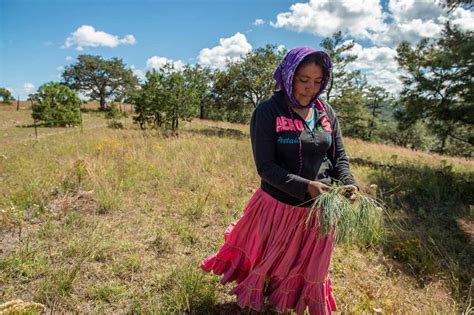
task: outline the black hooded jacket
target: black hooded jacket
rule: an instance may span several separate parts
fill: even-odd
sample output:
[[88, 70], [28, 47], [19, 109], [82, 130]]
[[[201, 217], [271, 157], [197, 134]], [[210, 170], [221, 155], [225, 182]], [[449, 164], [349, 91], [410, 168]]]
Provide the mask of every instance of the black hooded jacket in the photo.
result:
[[[310, 130], [304, 119], [292, 110], [292, 116], [283, 92], [276, 92], [271, 98], [259, 104], [252, 114], [250, 129], [252, 148], [257, 170], [261, 178], [261, 189], [280, 201], [290, 205], [307, 207], [311, 205], [310, 196], [307, 192], [308, 183], [313, 179], [331, 185], [335, 180], [347, 184], [356, 184], [350, 170], [348, 159], [345, 152], [342, 140], [342, 135], [338, 121], [334, 111], [329, 105], [325, 104], [326, 112], [317, 112], [318, 118], [314, 129]], [[328, 114], [332, 129], [332, 133], [327, 132], [320, 126], [321, 118]], [[301, 152], [298, 151], [300, 147], [298, 137], [301, 142]], [[300, 170], [300, 158], [302, 163]]]

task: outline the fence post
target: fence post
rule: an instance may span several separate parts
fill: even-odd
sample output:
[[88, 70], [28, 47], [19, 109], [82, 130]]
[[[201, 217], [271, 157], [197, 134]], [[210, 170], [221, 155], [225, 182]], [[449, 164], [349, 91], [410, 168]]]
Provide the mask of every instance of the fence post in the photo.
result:
[[38, 140], [37, 127], [37, 121], [35, 117], [34, 119], [34, 123], [35, 135], [35, 139]]
[[18, 94], [17, 103], [17, 109], [15, 110], [19, 111], [20, 105], [20, 97]]
[[81, 133], [83, 133], [83, 120], [81, 107], [82, 105], [79, 106], [80, 121]]

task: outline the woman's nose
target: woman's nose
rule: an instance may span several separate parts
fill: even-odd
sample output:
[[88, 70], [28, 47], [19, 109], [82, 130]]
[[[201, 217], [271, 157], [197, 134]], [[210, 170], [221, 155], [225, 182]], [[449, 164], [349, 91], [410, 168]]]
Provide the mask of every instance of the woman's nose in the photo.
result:
[[309, 90], [317, 90], [319, 85], [320, 84], [316, 83], [309, 82], [306, 88]]

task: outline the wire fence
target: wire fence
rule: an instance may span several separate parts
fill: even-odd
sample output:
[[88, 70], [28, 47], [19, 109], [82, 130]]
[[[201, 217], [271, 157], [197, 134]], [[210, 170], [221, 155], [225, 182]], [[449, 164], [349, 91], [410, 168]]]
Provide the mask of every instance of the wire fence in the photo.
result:
[[[78, 113], [79, 119], [70, 120], [54, 119], [49, 118], [45, 121], [34, 118], [32, 114], [32, 102], [29, 100], [25, 101], [15, 100], [10, 103], [0, 103], [0, 145], [5, 144], [21, 143], [33, 140], [37, 141], [42, 138], [62, 133], [77, 132], [82, 133], [86, 130], [106, 127], [108, 124], [108, 119], [104, 119], [105, 112], [100, 111], [100, 104], [97, 102], [90, 102], [82, 104]], [[113, 106], [121, 113], [129, 115], [135, 111], [134, 105], [123, 103], [115, 103]]]

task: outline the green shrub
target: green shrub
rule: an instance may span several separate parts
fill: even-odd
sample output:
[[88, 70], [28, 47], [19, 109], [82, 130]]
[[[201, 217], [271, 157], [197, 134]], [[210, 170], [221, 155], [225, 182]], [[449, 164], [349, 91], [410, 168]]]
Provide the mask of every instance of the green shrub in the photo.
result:
[[44, 126], [51, 127], [62, 127], [78, 125], [81, 121], [81, 116], [80, 111], [81, 101], [74, 91], [64, 85], [59, 83], [50, 82], [41, 86], [38, 90], [32, 97], [33, 104], [32, 109], [32, 118], [41, 122]]
[[119, 119], [125, 117], [127, 117], [127, 114], [124, 112], [120, 111], [115, 103], [112, 103], [108, 110], [106, 111], [105, 116], [106, 119]]

